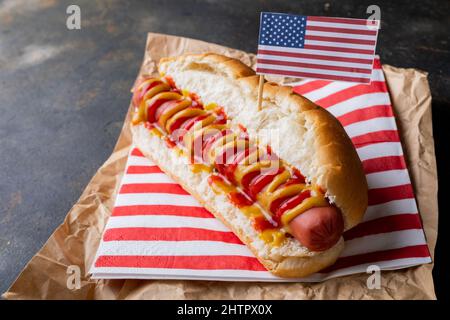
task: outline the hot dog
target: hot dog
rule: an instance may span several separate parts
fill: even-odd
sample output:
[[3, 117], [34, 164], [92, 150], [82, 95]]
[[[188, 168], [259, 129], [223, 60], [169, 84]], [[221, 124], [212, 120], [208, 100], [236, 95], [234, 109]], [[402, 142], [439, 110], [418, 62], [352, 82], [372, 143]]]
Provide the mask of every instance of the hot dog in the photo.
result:
[[[265, 83], [263, 104], [260, 111], [256, 106], [256, 87], [257, 77], [251, 69], [237, 60], [214, 54], [204, 54], [162, 59], [159, 65], [160, 76], [140, 79], [134, 87], [132, 102], [134, 109], [132, 120], [133, 141], [143, 153], [157, 163], [165, 172], [179, 183], [237, 235], [250, 248], [269, 271], [283, 277], [303, 277], [334, 263], [343, 248], [342, 233], [360, 222], [367, 205], [367, 185], [360, 161], [350, 140], [337, 120], [323, 109], [302, 97], [293, 93], [292, 88]], [[278, 129], [283, 140], [277, 145], [267, 133], [267, 129]]]

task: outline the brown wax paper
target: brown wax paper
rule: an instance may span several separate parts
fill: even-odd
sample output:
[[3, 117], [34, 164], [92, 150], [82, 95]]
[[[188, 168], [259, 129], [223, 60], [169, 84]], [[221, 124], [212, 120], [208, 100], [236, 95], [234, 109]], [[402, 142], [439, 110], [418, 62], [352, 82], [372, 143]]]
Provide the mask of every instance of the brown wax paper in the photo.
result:
[[[431, 264], [401, 270], [381, 272], [381, 289], [367, 289], [368, 274], [353, 275], [332, 279], [319, 283], [274, 283], [156, 280], [92, 280], [87, 273], [93, 261], [103, 230], [111, 212], [117, 189], [123, 173], [131, 143], [128, 112], [120, 136], [111, 156], [100, 168], [89, 183], [80, 198], [67, 215], [63, 223], [59, 226], [39, 252], [33, 257], [3, 297], [9, 299], [435, 299]], [[426, 73], [413, 69], [401, 69], [385, 65], [383, 67], [399, 129], [429, 248], [433, 257], [437, 234], [437, 178], [431, 117], [431, 97]], [[178, 55], [188, 53], [216, 52], [237, 58], [250, 65], [254, 65], [255, 55], [218, 45], [181, 37], [149, 33], [143, 62], [139, 75], [155, 73], [157, 63], [161, 57]], [[74, 288], [73, 274], [68, 266], [79, 266], [81, 273], [80, 289]]]

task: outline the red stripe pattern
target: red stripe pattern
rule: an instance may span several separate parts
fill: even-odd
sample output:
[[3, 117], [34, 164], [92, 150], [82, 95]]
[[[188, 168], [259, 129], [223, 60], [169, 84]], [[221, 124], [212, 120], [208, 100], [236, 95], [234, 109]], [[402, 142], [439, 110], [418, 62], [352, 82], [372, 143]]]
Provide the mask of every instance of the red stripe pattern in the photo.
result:
[[[264, 268], [241, 241], [178, 185], [172, 181], [157, 167], [148, 160], [136, 148], [131, 151], [126, 170], [112, 214], [105, 229], [95, 263], [91, 270], [94, 277], [170, 278], [228, 280], [283, 281], [269, 273]], [[363, 222], [343, 235], [347, 245], [335, 265], [301, 281], [317, 281], [346, 274], [365, 272], [368, 265], [375, 264], [384, 269], [394, 269], [431, 262], [414, 196], [414, 193], [407, 170], [380, 62], [376, 58], [374, 65], [373, 81], [368, 85], [335, 82], [323, 80], [304, 80], [298, 83], [294, 90], [326, 108], [339, 119], [354, 143], [362, 162], [369, 186], [369, 207]]]
[[126, 268], [155, 268], [205, 270], [220, 270], [224, 269], [239, 270], [264, 271], [264, 267], [254, 258], [238, 256], [100, 256], [96, 262], [96, 266], [102, 266]]
[[370, 82], [378, 32], [378, 21], [359, 19], [337, 18], [280, 14], [276, 13], [262, 12], [261, 17], [257, 57], [257, 73], [302, 78], [311, 78], [362, 83], [366, 84]]
[[218, 241], [230, 243], [241, 244], [241, 242], [237, 236], [232, 232], [216, 231], [208, 230], [197, 228], [139, 228], [113, 228], [106, 231], [103, 236], [103, 241]]

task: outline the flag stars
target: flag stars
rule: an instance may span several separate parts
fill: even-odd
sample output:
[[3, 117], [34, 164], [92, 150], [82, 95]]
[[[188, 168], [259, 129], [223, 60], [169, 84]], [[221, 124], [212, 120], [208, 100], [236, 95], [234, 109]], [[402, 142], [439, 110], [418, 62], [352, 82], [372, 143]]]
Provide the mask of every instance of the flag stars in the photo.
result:
[[303, 42], [306, 24], [306, 17], [291, 15], [279, 14], [263, 13], [261, 17], [261, 23], [259, 43], [263, 45], [274, 46], [283, 46], [295, 48], [299, 48], [303, 47]]

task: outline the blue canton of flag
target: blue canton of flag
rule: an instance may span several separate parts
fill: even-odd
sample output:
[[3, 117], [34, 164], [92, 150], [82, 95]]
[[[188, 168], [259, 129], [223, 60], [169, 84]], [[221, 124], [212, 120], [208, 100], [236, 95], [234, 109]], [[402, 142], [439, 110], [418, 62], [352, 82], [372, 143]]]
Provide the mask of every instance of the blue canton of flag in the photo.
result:
[[307, 17], [305, 16], [294, 15], [275, 13], [262, 13], [261, 18], [259, 36], [259, 45], [282, 46], [296, 48], [303, 48], [305, 40], [306, 24]]

